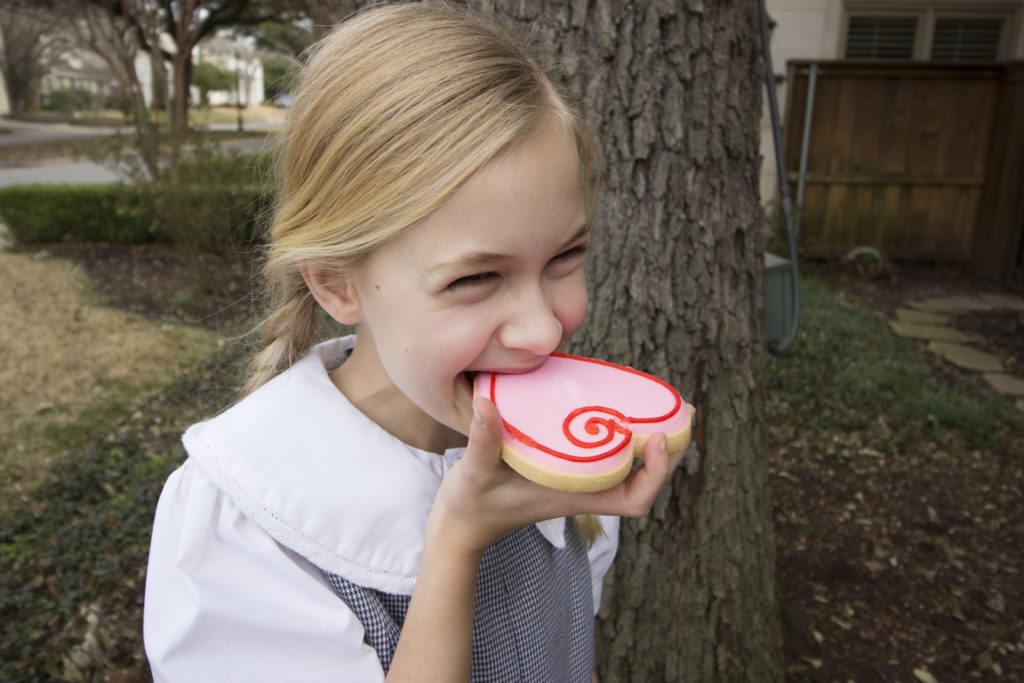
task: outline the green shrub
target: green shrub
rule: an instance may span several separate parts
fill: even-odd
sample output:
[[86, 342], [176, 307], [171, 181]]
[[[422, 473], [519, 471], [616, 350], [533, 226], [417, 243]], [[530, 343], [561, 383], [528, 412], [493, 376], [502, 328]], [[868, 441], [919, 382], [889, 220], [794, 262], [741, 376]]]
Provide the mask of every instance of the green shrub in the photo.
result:
[[186, 185], [160, 185], [143, 190], [148, 194], [154, 220], [154, 234], [158, 240], [199, 252], [215, 252], [251, 244], [257, 236], [256, 226], [269, 196], [265, 190], [256, 186], [209, 186], [190, 184]]
[[218, 250], [252, 242], [257, 220], [270, 195], [266, 190], [255, 185], [233, 186], [199, 184], [179, 185], [162, 183], [144, 187], [122, 184], [69, 185], [28, 185], [0, 188], [0, 219], [5, 223], [15, 243], [21, 245], [67, 240], [84, 242], [101, 241], [129, 244], [164, 242], [205, 250]]
[[43, 96], [43, 109], [66, 112], [94, 109], [95, 101], [94, 93], [84, 88], [63, 88], [51, 91]]
[[30, 244], [64, 240], [87, 241], [106, 241], [124, 243], [141, 243], [154, 241], [152, 212], [147, 198], [133, 187], [118, 184], [64, 185], [17, 185], [0, 188], [0, 219], [6, 224], [12, 238], [18, 244]]
[[232, 70], [227, 70], [208, 62], [200, 61], [193, 64], [191, 74], [192, 84], [199, 88], [202, 106], [209, 106], [209, 91], [231, 91], [237, 88], [236, 74]]

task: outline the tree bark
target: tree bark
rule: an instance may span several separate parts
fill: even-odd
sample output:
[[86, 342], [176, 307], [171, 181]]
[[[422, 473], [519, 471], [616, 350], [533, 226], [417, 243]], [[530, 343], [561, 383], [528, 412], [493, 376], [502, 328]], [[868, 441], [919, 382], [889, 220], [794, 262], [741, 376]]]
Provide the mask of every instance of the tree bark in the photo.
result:
[[589, 271], [591, 295], [590, 317], [573, 344], [576, 352], [630, 365], [668, 379], [698, 410], [686, 462], [647, 518], [624, 522], [619, 556], [606, 584], [598, 631], [598, 671], [601, 681], [781, 681], [781, 639], [774, 576], [774, 546], [761, 408], [763, 364], [761, 207], [758, 196], [760, 89], [761, 81], [757, 3], [752, 0], [653, 0], [637, 3], [608, 0], [477, 0], [476, 7], [515, 18], [533, 35], [542, 52], [562, 66], [566, 89], [578, 100], [600, 136], [606, 161], [604, 187], [597, 212]]

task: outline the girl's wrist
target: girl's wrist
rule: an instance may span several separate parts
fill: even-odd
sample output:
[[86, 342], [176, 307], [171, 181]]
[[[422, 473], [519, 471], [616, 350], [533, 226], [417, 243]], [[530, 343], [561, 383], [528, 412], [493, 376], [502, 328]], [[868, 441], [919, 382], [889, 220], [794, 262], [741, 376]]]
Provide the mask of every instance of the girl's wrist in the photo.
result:
[[452, 512], [440, 501], [436, 501], [427, 521], [424, 553], [427, 554], [429, 548], [440, 548], [452, 560], [478, 565], [484, 552], [494, 539], [487, 539], [457, 514]]

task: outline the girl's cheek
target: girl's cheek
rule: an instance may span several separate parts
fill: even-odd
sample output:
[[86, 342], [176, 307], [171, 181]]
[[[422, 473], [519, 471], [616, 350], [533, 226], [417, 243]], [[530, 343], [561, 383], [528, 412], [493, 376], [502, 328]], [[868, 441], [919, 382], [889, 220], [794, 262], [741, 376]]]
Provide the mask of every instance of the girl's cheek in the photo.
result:
[[588, 306], [588, 297], [585, 280], [581, 272], [578, 281], [573, 288], [571, 296], [571, 306], [570, 310], [567, 314], [567, 319], [562, 325], [566, 327], [571, 327], [571, 331], [575, 331], [582, 323], [585, 318]]

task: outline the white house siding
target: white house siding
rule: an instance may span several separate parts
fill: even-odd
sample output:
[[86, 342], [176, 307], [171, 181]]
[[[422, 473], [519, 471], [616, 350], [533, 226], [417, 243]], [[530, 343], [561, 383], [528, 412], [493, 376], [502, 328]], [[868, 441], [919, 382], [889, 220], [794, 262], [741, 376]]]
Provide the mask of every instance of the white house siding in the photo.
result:
[[[785, 79], [788, 60], [796, 59], [833, 59], [839, 57], [840, 34], [842, 22], [842, 0], [767, 0], [766, 5], [769, 17], [775, 22], [770, 44], [773, 69], [776, 76], [776, 92], [781, 115], [786, 110], [786, 86]], [[769, 106], [767, 96], [763, 103], [761, 130], [761, 143], [762, 165], [760, 177], [760, 191], [763, 203], [771, 205], [777, 193], [777, 179], [774, 147]]]
[[134, 59], [134, 67], [142, 92], [145, 105], [148, 108], [152, 107], [154, 96], [154, 83], [152, 62], [149, 54], [144, 52], [139, 52]]

